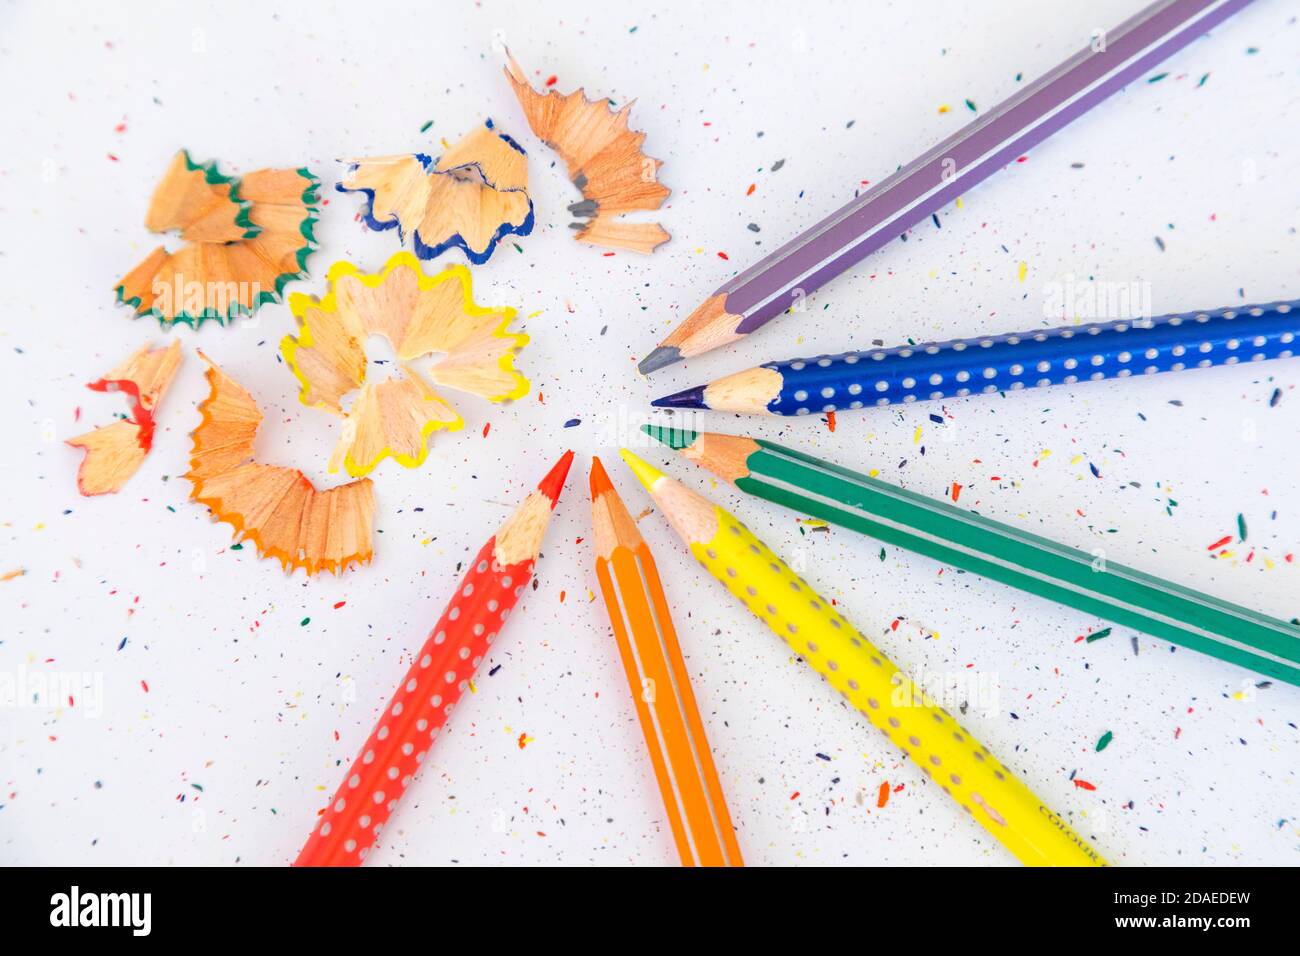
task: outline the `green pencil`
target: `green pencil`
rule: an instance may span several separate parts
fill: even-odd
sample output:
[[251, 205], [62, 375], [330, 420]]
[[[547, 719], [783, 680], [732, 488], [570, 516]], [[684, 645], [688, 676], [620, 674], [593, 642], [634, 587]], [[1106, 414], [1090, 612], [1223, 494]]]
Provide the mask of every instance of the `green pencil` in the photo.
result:
[[771, 442], [746, 437], [697, 432], [646, 425], [643, 430], [745, 492], [1054, 601], [1292, 684], [1300, 685], [1300, 627], [1086, 553]]

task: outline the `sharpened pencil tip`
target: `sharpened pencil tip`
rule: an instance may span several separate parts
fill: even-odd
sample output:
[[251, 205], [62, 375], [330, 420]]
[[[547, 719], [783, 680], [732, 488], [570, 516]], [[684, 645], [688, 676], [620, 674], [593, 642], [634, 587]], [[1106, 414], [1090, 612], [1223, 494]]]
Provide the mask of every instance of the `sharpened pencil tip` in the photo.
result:
[[656, 407], [671, 408], [705, 409], [709, 407], [705, 398], [705, 386], [697, 386], [689, 389], [653, 400], [651, 404]]
[[615, 491], [599, 457], [593, 456], [589, 478], [591, 495], [593, 499], [602, 494]]
[[653, 492], [654, 486], [659, 479], [666, 477], [663, 473], [628, 450], [622, 448], [620, 455], [631, 469], [637, 478], [647, 490]]
[[557, 502], [574, 458], [574, 452], [570, 449], [561, 457], [536, 487], [551, 500], [553, 509]]
[[638, 370], [643, 375], [647, 375], [657, 370], [680, 361], [682, 357], [679, 349], [675, 347], [662, 345], [657, 347], [638, 363]]
[[675, 450], [681, 450], [692, 445], [698, 437], [700, 433], [691, 430], [645, 424], [641, 427], [646, 434]]

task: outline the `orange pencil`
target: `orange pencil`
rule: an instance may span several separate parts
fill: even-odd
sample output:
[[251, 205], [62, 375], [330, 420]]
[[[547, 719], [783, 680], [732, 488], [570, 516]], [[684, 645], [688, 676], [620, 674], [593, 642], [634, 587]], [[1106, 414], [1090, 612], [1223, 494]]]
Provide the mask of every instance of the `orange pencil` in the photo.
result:
[[592, 497], [597, 576], [628, 679], [635, 707], [683, 866], [744, 866], [653, 557], [598, 459], [593, 457], [590, 479]]

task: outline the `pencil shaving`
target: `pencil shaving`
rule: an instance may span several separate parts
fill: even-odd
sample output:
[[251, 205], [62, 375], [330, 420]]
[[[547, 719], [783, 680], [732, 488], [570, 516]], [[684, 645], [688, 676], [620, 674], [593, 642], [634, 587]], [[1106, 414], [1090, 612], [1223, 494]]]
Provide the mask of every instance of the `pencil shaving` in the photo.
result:
[[641, 147], [647, 134], [630, 130], [628, 124], [631, 102], [615, 111], [609, 99], [590, 101], [582, 88], [565, 95], [553, 90], [541, 94], [534, 90], [516, 60], [503, 48], [506, 61], [505, 73], [523, 109], [531, 130], [565, 160], [570, 179], [585, 198], [567, 207], [577, 220], [571, 224], [579, 241], [602, 247], [627, 249], [649, 254], [671, 237], [659, 223], [626, 222], [617, 218], [628, 212], [659, 209], [671, 191], [657, 180], [662, 161], [646, 156]]
[[510, 136], [496, 130], [491, 121], [466, 136], [435, 161], [423, 153], [352, 160], [344, 181], [337, 186], [341, 192], [362, 192], [367, 199], [362, 215], [368, 226], [377, 231], [396, 227], [404, 243], [409, 234], [418, 259], [431, 259], [456, 246], [476, 265], [486, 262], [504, 236], [530, 234], [534, 223], [533, 204], [528, 192], [527, 160], [524, 151]]
[[144, 345], [119, 366], [88, 386], [91, 390], [124, 393], [130, 403], [129, 417], [68, 440], [67, 445], [83, 449], [84, 456], [78, 470], [77, 484], [81, 495], [90, 496], [118, 492], [140, 467], [152, 447], [155, 425], [153, 412], [173, 379], [182, 361], [180, 343], [174, 340], [170, 347], [153, 349]]
[[[428, 457], [428, 437], [437, 430], [460, 430], [464, 419], [433, 387], [442, 386], [477, 395], [497, 404], [523, 396], [530, 382], [514, 368], [514, 355], [529, 341], [526, 335], [507, 331], [516, 314], [515, 309], [482, 307], [473, 302], [470, 270], [458, 264], [430, 277], [423, 273], [415, 256], [404, 251], [393, 256], [379, 273], [367, 275], [348, 262], [337, 262], [328, 273], [329, 292], [321, 299], [301, 294], [291, 296], [289, 305], [299, 322], [298, 333], [282, 339], [282, 355], [301, 384], [300, 401], [343, 417], [345, 423], [329, 464], [331, 473], [342, 467], [355, 478], [366, 475], [388, 456], [409, 468], [418, 467]], [[373, 335], [383, 336], [393, 348], [398, 364], [395, 377], [374, 383], [367, 381], [366, 341]], [[442, 357], [423, 374], [414, 364], [440, 352]], [[345, 397], [359, 390], [355, 400], [345, 408]]]
[[230, 242], [253, 237], [258, 231], [249, 218], [250, 202], [237, 196], [236, 179], [221, 175], [214, 163], [196, 164], [185, 149], [176, 154], [155, 191], [146, 214], [145, 225], [151, 231], [160, 233], [178, 230], [183, 240], [197, 242]]
[[[115, 286], [118, 301], [133, 307], [136, 315], [152, 314], [166, 327], [179, 321], [196, 327], [211, 318], [225, 324], [239, 315], [252, 315], [264, 302], [279, 302], [286, 283], [305, 276], [307, 259], [316, 247], [313, 230], [316, 219], [318, 179], [306, 169], [263, 169], [237, 180], [219, 176], [215, 164], [199, 167], [182, 152], [167, 171], [152, 200], [146, 224], [152, 231], [178, 230], [187, 243], [174, 253], [159, 245]], [[223, 188], [238, 205], [242, 233], [216, 228], [229, 210], [215, 203], [213, 191]]]
[[366, 478], [320, 492], [299, 470], [253, 461], [253, 446], [262, 416], [251, 395], [200, 352], [208, 366], [209, 396], [200, 404], [201, 422], [192, 434], [193, 446], [187, 478], [193, 485], [191, 499], [208, 507], [216, 520], [231, 524], [239, 540], [253, 541], [261, 557], [278, 559], [285, 570], [304, 569], [309, 576], [325, 569], [337, 574], [355, 564], [369, 563], [373, 555], [372, 539], [375, 504], [372, 482]]

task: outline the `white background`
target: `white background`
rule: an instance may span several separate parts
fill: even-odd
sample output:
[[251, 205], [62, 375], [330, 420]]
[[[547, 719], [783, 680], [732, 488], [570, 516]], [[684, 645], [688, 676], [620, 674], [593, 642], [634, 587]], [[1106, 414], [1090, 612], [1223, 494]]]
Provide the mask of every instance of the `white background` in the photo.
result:
[[[591, 567], [586, 480], [589, 454], [602, 453], [634, 513], [648, 503], [614, 455], [656, 396], [773, 358], [1044, 326], [1045, 286], [1059, 280], [1149, 283], [1155, 313], [1300, 296], [1300, 27], [1294, 2], [1262, 0], [1081, 120], [913, 232], [748, 341], [644, 380], [634, 363], [723, 280], [973, 118], [1061, 60], [1139, 8], [1140, 0], [797, 4], [548, 4], [7, 3], [0, 10], [0, 88], [6, 90], [0, 172], [0, 365], [5, 465], [0, 472], [1, 569], [27, 572], [0, 585], [0, 671], [100, 675], [103, 713], [19, 705], [0, 712], [0, 863], [281, 865], [292, 859], [448, 595], [454, 573], [566, 446], [580, 453], [530, 593], [371, 858], [371, 863], [672, 864], [676, 858]], [[527, 147], [539, 228], [473, 272], [479, 302], [517, 306], [534, 341], [518, 360], [534, 391], [509, 408], [453, 395], [467, 428], [438, 436], [422, 469], [380, 465], [374, 565], [336, 577], [285, 576], [189, 501], [183, 473], [203, 384], [197, 344], [253, 392], [267, 414], [258, 454], [324, 483], [337, 420], [300, 404], [276, 344], [294, 325], [285, 305], [263, 307], [258, 324], [169, 333], [113, 304], [111, 288], [158, 241], [141, 226], [149, 194], [179, 146], [232, 172], [306, 163], [329, 187], [310, 279], [289, 288], [321, 294], [328, 264], [343, 257], [373, 271], [398, 248], [395, 232], [368, 234], [355, 219], [359, 199], [334, 193], [339, 157], [440, 150], [489, 116]], [[647, 447], [646, 456], [734, 509], [906, 669], [996, 687], [996, 706], [969, 708], [965, 724], [1117, 865], [1298, 863], [1300, 692], [1182, 649], [1120, 629], [1092, 645], [1075, 640], [1105, 623], [947, 568], [840, 530], [802, 535], [795, 515], [719, 488], [693, 467]], [[1288, 619], [1300, 612], [1300, 464], [1300, 362], [1281, 362], [944, 403], [889, 410], [841, 415], [834, 435], [819, 420], [707, 420], [720, 430], [750, 430], [940, 497], [961, 482], [963, 506]], [[641, 524], [658, 557], [743, 852], [750, 864], [1007, 864], [1014, 861], [693, 564], [657, 513]], [[628, 101], [673, 194], [661, 217], [674, 240], [652, 257], [603, 254], [571, 240], [564, 206], [577, 197], [551, 152], [529, 133], [490, 46], [497, 29], [535, 79]], [[79, 454], [61, 441], [125, 408], [83, 387], [143, 343], [180, 336], [188, 357], [162, 407], [156, 449], [122, 494], [85, 500], [74, 489]], [[1249, 538], [1216, 561], [1206, 546], [1236, 531], [1240, 512]], [[880, 784], [903, 788], [876, 809]]]

